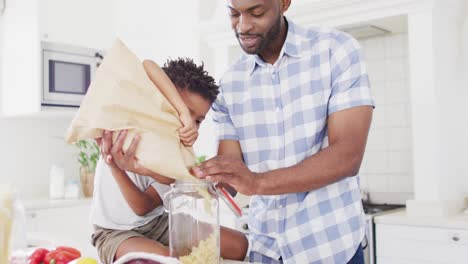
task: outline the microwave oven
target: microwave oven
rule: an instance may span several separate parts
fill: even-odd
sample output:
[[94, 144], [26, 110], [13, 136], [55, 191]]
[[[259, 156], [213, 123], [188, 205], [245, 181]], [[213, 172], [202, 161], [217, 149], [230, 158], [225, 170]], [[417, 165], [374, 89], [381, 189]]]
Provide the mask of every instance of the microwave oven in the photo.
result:
[[87, 91], [93, 77], [103, 58], [103, 52], [99, 50], [57, 43], [46, 42], [42, 42], [42, 70], [43, 84], [41, 105], [46, 106], [57, 106], [78, 107]]

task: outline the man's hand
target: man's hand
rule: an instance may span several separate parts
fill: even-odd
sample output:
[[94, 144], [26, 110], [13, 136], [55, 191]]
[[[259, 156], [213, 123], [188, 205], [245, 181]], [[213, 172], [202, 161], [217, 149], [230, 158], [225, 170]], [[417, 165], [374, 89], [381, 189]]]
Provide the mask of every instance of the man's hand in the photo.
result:
[[198, 128], [194, 121], [192, 119], [189, 112], [180, 115], [180, 120], [183, 126], [179, 131], [179, 136], [181, 140], [181, 141], [184, 145], [189, 147], [193, 145], [199, 134], [198, 133]]
[[260, 175], [249, 170], [248, 168], [242, 160], [232, 155], [220, 155], [202, 163], [198, 166], [194, 167], [193, 171], [198, 178], [202, 179], [206, 179], [213, 182], [221, 182], [229, 184], [239, 192], [246, 195], [252, 195], [257, 194], [258, 184], [258, 177], [262, 177]]

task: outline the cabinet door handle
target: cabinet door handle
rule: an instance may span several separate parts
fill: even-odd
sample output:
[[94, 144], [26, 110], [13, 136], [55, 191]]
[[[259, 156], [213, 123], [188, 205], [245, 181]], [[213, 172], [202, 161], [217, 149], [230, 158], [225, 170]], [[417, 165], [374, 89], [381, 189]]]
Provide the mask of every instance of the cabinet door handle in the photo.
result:
[[454, 242], [458, 242], [460, 239], [460, 237], [456, 235], [454, 235], [453, 237], [452, 235], [452, 239]]

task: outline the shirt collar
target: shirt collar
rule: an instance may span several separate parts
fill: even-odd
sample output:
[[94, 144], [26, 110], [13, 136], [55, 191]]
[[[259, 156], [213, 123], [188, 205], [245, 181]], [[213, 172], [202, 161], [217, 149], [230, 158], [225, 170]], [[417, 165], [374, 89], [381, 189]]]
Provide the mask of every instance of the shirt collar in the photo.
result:
[[[300, 38], [300, 34], [301, 28], [296, 25], [296, 24], [289, 20], [285, 16], [285, 19], [288, 25], [288, 30], [286, 38], [282, 48], [279, 55], [278, 60], [280, 60], [285, 54], [291, 57], [302, 57], [302, 51]], [[249, 70], [249, 75], [251, 75], [255, 69], [257, 65], [262, 67], [266, 65], [266, 62], [258, 55], [249, 55], [251, 63]]]

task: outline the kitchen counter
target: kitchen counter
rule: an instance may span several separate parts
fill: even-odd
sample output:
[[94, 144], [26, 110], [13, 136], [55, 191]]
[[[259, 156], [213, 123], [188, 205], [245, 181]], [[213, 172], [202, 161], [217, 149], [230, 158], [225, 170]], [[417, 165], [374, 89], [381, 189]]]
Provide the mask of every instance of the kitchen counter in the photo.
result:
[[409, 226], [430, 227], [448, 228], [461, 229], [468, 229], [468, 214], [460, 214], [448, 217], [411, 217], [407, 216], [405, 208], [394, 212], [389, 213], [374, 217], [374, 222], [377, 224], [405, 225]]
[[223, 259], [220, 264], [237, 264], [246, 263], [250, 263], [248, 262], [241, 261], [229, 260], [225, 260]]

